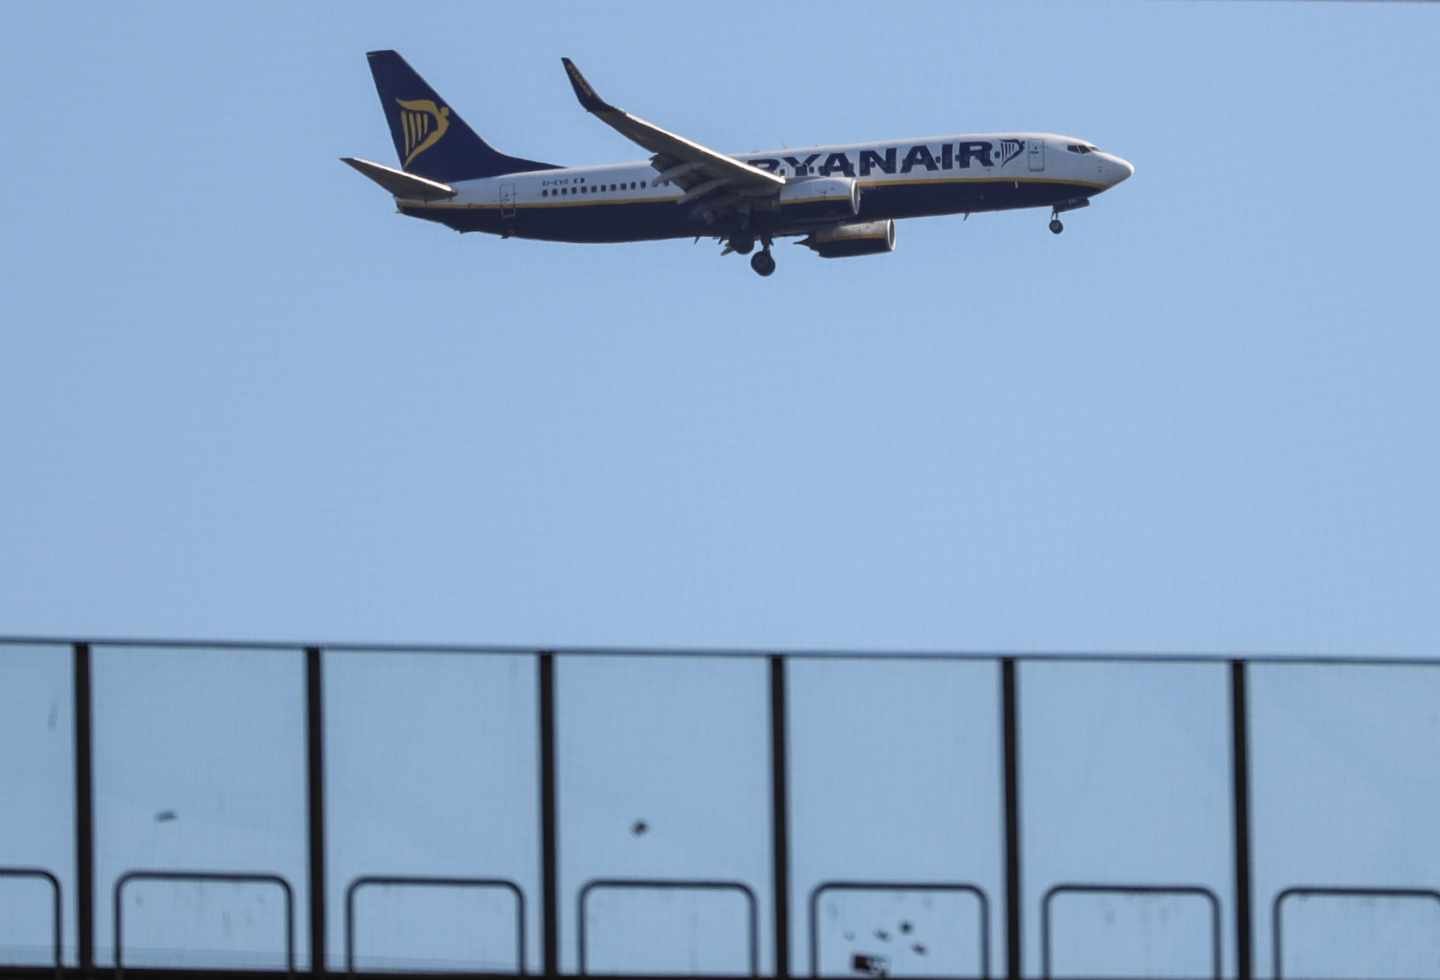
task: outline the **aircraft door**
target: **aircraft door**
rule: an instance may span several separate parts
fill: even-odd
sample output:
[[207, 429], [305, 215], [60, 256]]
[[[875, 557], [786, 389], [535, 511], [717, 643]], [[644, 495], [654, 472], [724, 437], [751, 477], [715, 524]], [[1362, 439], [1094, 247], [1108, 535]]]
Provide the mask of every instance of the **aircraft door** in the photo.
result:
[[500, 206], [502, 219], [513, 219], [516, 215], [516, 192], [515, 183], [507, 183], [500, 184]]
[[1045, 168], [1045, 144], [1043, 140], [1037, 139], [1030, 139], [1026, 141], [1028, 166], [1030, 172], [1043, 172]]

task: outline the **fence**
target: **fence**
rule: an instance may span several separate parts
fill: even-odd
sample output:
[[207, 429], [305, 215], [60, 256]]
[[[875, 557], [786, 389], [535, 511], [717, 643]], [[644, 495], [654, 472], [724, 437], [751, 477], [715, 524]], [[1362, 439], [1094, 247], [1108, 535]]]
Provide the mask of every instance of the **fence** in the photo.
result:
[[[135, 975], [181, 965], [190, 973], [458, 971], [508, 975], [610, 973], [752, 975], [1145, 976], [1368, 975], [1440, 975], [1440, 900], [1389, 907], [1388, 898], [1435, 897], [1440, 859], [1428, 830], [1440, 809], [1440, 777], [1430, 776], [1440, 661], [1286, 657], [567, 651], [0, 639], [0, 706], [15, 727], [0, 758], [17, 803], [0, 821], [0, 912], [29, 913], [31, 880], [53, 892], [49, 955], [25, 960], [32, 972]], [[36, 739], [20, 717], [58, 688], [62, 662], [70, 718], [60, 727], [53, 696], [46, 730], [64, 745], [68, 812], [58, 813], [59, 787], [15, 782]], [[424, 949], [432, 918], [475, 944], [465, 958], [381, 955], [383, 945]], [[1386, 833], [1336, 865], [1341, 846], [1324, 834], [1379, 818]], [[1349, 944], [1356, 966], [1316, 951], [1336, 920], [1371, 922]], [[173, 927], [149, 948], [122, 934], [139, 915]], [[67, 823], [69, 861], [26, 855], [32, 836], [57, 855], [52, 826]], [[283, 906], [221, 892], [221, 881], [269, 885]], [[170, 783], [194, 808], [140, 811]], [[665, 814], [613, 831], [611, 816], [647, 807]], [[1303, 906], [1320, 915], [1295, 937], [1281, 935]], [[1329, 802], [1314, 829], [1284, 827]], [[360, 898], [388, 911], [359, 927]], [[1405, 916], [1403, 950], [1380, 935]], [[1258, 679], [1266, 739], [1253, 732]], [[1256, 797], [1274, 817], [1256, 837]], [[272, 804], [304, 818], [274, 825]], [[204, 853], [207, 865], [170, 866]], [[1405, 780], [1385, 785], [1385, 766]]]

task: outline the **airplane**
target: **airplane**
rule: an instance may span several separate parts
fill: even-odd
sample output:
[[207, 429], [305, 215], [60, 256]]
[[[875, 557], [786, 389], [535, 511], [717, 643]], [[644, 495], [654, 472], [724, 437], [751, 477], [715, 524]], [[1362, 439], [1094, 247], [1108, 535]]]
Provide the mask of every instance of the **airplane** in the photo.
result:
[[1085, 140], [1051, 133], [962, 134], [738, 154], [719, 153], [604, 102], [570, 59], [561, 59], [581, 106], [651, 154], [648, 160], [613, 165], [569, 167], [509, 156], [492, 148], [393, 50], [366, 54], [400, 163], [399, 169], [352, 156], [341, 160], [392, 194], [400, 214], [440, 223], [458, 231], [569, 243], [611, 243], [712, 236], [725, 246], [722, 254], [748, 254], [753, 271], [766, 278], [776, 270], [772, 247], [776, 238], [794, 237], [822, 258], [839, 258], [893, 252], [897, 219], [1033, 208], [1050, 208], [1049, 231], [1062, 233], [1060, 214], [1089, 206], [1092, 198], [1134, 175], [1133, 165]]

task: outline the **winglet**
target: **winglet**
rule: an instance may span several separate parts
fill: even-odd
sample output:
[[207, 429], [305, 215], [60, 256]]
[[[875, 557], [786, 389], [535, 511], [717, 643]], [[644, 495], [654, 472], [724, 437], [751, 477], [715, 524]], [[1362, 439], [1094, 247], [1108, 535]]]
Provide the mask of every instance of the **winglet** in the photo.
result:
[[611, 110], [614, 108], [600, 98], [573, 62], [567, 57], [562, 57], [562, 62], [568, 74], [576, 95], [583, 108], [592, 113], [598, 113]]

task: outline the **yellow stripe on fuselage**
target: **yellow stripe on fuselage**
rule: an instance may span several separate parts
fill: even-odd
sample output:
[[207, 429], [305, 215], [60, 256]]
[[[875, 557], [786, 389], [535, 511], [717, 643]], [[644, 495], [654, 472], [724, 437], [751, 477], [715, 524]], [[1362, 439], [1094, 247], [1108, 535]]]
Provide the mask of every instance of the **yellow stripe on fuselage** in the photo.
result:
[[918, 186], [960, 183], [1012, 183], [1016, 185], [1023, 183], [1031, 183], [1080, 186], [1102, 191], [1107, 185], [1100, 183], [1071, 178], [1050, 178], [1019, 176], [995, 176], [993, 177], [959, 177], [882, 179], [858, 178], [857, 182], [862, 190], [868, 187], [891, 186]]

